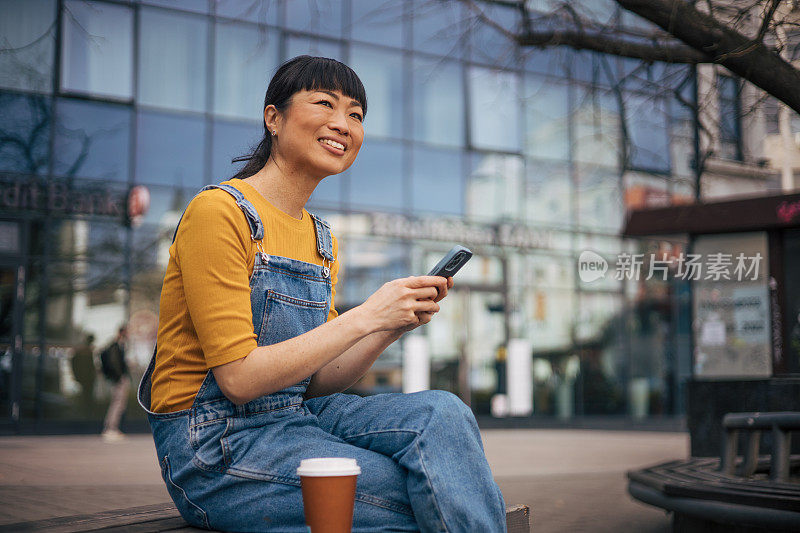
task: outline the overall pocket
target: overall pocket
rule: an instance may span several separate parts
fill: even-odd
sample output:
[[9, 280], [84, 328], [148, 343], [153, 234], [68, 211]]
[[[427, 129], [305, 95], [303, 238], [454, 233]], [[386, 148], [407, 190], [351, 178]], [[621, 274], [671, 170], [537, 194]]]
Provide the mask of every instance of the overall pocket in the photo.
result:
[[161, 472], [169, 493], [181, 515], [189, 524], [206, 529], [210, 529], [207, 516], [204, 510], [189, 499], [184, 489], [174, 482], [168, 454], [161, 460]]
[[324, 323], [327, 318], [328, 301], [313, 301], [297, 298], [279, 293], [269, 289], [266, 294], [260, 331], [257, 344], [261, 346], [275, 344], [300, 335]]
[[228, 418], [218, 418], [216, 419], [193, 424], [189, 428], [189, 440], [194, 453], [193, 461], [195, 465], [203, 469], [218, 472], [224, 472], [229, 463], [224, 443], [224, 439], [228, 434], [232, 421]]

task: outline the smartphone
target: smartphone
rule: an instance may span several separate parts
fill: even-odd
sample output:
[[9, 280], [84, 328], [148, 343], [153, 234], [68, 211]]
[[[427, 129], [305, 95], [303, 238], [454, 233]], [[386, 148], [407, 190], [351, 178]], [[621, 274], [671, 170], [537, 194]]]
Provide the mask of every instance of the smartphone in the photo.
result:
[[471, 251], [464, 246], [456, 245], [438, 262], [428, 274], [431, 276], [437, 276], [450, 277], [455, 275], [458, 271], [473, 255]]

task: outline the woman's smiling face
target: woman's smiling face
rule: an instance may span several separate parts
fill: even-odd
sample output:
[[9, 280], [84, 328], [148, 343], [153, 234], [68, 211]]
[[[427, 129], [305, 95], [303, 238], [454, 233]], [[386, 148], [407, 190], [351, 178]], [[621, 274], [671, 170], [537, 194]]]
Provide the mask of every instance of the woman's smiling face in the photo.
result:
[[[338, 91], [320, 90], [304, 90], [294, 94], [290, 104], [283, 114], [274, 114], [274, 125], [268, 129], [277, 132], [277, 141], [273, 146], [280, 158], [290, 164], [294, 169], [319, 178], [343, 172], [352, 165], [362, 144], [364, 135], [362, 107], [358, 102]], [[265, 112], [265, 119], [270, 125], [269, 107]]]

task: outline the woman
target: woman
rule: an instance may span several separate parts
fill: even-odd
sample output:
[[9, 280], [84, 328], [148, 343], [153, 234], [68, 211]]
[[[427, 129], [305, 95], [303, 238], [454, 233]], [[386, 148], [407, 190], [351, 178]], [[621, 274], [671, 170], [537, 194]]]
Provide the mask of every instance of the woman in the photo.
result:
[[232, 531], [305, 531], [299, 478], [295, 472], [302, 458], [334, 456], [355, 458], [360, 466], [354, 514], [354, 531], [505, 531], [504, 504], [485, 459], [478, 429], [471, 411], [454, 395], [441, 391], [361, 397], [339, 393], [360, 379], [385, 348], [406, 332], [430, 321], [454, 281], [429, 275], [389, 281], [362, 304], [338, 316], [333, 306], [339, 265], [337, 242], [326, 223], [303, 208], [321, 179], [344, 171], [352, 164], [362, 144], [366, 97], [362, 82], [348, 66], [331, 59], [301, 56], [282, 64], [268, 86], [264, 108], [265, 136], [241, 172], [228, 182], [204, 188], [188, 205], [175, 234], [161, 296], [157, 349], [139, 388], [140, 403], [147, 408], [165, 483], [182, 516], [194, 526]]

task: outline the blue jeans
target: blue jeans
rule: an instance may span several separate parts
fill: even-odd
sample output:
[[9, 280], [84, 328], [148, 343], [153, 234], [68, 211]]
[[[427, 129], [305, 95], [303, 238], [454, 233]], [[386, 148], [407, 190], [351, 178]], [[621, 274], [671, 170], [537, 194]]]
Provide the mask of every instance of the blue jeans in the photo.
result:
[[[183, 517], [193, 526], [230, 531], [257, 531], [306, 532], [297, 466], [302, 459], [313, 457], [343, 457], [356, 459], [362, 471], [357, 481], [353, 531], [505, 532], [505, 504], [486, 461], [478, 428], [471, 410], [453, 394], [442, 391], [427, 391], [411, 394], [383, 394], [363, 398], [355, 395], [337, 394], [305, 400], [304, 395], [311, 376], [294, 385], [242, 405], [234, 405], [222, 392], [209, 370], [191, 408], [172, 413], [150, 412], [151, 379], [155, 363], [155, 353], [137, 391], [140, 403], [147, 411], [164, 480], [171, 496]], [[294, 259], [258, 254], [250, 284], [254, 329], [260, 347], [301, 334], [323, 323], [328, 315], [331, 284], [326, 268]], [[314, 218], [321, 256], [331, 259], [331, 239], [326, 223]], [[248, 219], [255, 240], [262, 228], [238, 190], [225, 190], [235, 197]]]

